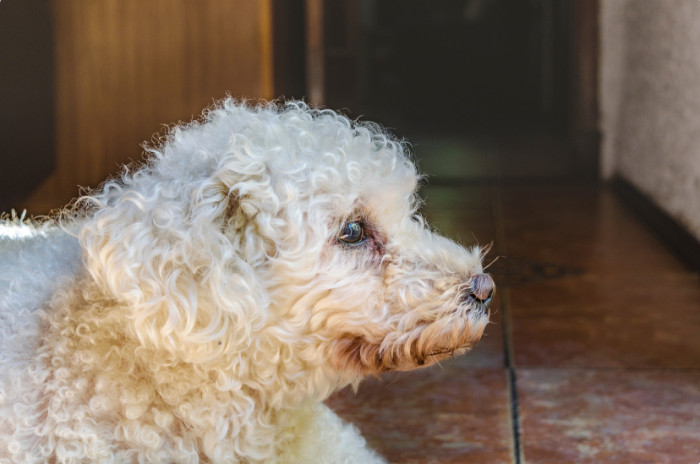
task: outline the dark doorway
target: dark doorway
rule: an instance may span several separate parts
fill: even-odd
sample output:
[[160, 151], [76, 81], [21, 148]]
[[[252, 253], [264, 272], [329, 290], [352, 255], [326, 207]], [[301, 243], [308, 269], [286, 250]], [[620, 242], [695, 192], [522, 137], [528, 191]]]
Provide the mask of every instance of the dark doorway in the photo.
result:
[[[577, 157], [572, 115], [577, 113], [575, 96], [581, 93], [574, 85], [585, 84], [574, 80], [578, 58], [572, 59], [581, 23], [576, 0], [448, 0], [437, 2], [418, 0], [352, 0], [340, 1], [308, 0], [307, 4], [322, 5], [323, 25], [307, 21], [309, 32], [320, 26], [323, 46], [322, 57], [321, 104], [331, 108], [345, 108], [353, 115], [380, 122], [413, 142], [417, 156], [426, 170], [441, 181], [475, 178], [545, 178], [578, 175], [583, 172]], [[590, 158], [597, 164], [597, 149], [591, 145]], [[585, 174], [593, 177], [597, 174], [592, 167]], [[315, 85], [310, 75], [309, 89]]]
[[[563, 40], [553, 41], [551, 35], [555, 27], [554, 3], [511, 0], [452, 0], [444, 2], [396, 1], [370, 2], [364, 26], [366, 47], [361, 66], [368, 77], [364, 103], [370, 108], [393, 109], [396, 116], [401, 115], [410, 122], [417, 121], [439, 128], [460, 129], [465, 125], [516, 124], [524, 118], [551, 119], [556, 112], [561, 117], [564, 113], [561, 97], [566, 65], [564, 57], [555, 55]], [[558, 10], [564, 4], [556, 3]], [[556, 85], [543, 85], [557, 81]]]

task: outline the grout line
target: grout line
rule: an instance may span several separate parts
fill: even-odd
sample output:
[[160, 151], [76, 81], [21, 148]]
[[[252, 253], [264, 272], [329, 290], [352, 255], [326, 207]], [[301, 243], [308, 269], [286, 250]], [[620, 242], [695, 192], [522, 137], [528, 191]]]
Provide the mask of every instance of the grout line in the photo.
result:
[[502, 294], [501, 298], [502, 306], [504, 351], [505, 367], [507, 376], [510, 405], [510, 414], [513, 444], [514, 464], [520, 464], [524, 463], [522, 449], [519, 404], [517, 390], [517, 382], [512, 340], [509, 308], [510, 306], [509, 293], [507, 289]]
[[[502, 331], [505, 368], [508, 380], [508, 391], [510, 403], [510, 416], [513, 445], [513, 460], [515, 464], [524, 464], [522, 449], [520, 420], [514, 348], [512, 341], [512, 335], [509, 292], [506, 287], [502, 292], [501, 300], [502, 312]], [[504, 219], [500, 186], [496, 186], [494, 190], [494, 199], [492, 203], [492, 212], [495, 229], [496, 251], [499, 255], [506, 255]]]

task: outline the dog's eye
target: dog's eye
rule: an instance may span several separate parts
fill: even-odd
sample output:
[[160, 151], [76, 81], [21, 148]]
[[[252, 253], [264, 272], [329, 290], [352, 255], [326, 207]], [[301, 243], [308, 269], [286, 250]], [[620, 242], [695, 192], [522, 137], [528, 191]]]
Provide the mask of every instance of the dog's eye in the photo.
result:
[[348, 222], [343, 225], [338, 236], [338, 241], [348, 244], [357, 244], [363, 241], [366, 237], [363, 223], [359, 221], [351, 221], [353, 222]]

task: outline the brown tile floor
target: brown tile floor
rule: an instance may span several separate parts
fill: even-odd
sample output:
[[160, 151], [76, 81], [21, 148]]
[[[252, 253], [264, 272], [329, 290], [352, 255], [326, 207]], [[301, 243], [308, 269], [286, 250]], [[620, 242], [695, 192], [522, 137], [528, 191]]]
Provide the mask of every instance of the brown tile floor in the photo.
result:
[[544, 183], [510, 183], [505, 185], [437, 186], [425, 188], [426, 216], [444, 233], [465, 243], [494, 243], [493, 255], [502, 257], [490, 268], [500, 285], [497, 311], [484, 339], [470, 354], [435, 367], [363, 383], [357, 395], [344, 390], [328, 402], [340, 415], [358, 425], [372, 446], [394, 463], [571, 463], [700, 463], [700, 278], [683, 267], [627, 210], [610, 191], [602, 187], [551, 181]]

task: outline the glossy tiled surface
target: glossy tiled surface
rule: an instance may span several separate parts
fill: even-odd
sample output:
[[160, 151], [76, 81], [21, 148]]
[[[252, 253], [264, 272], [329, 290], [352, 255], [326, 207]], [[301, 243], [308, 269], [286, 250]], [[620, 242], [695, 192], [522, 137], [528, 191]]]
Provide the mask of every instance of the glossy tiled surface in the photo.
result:
[[699, 276], [688, 271], [625, 207], [610, 191], [597, 187], [549, 185], [505, 189], [501, 198], [507, 254], [580, 268], [580, 273], [560, 278], [511, 286], [508, 291], [510, 333], [512, 337], [520, 422], [522, 463], [673, 463], [700, 462], [700, 286]]
[[590, 463], [617, 463], [622, 464], [645, 463], [672, 463], [685, 464], [700, 461], [700, 371], [638, 370], [616, 369], [526, 369], [518, 369], [517, 383], [523, 438], [524, 462], [535, 464]]
[[389, 375], [362, 384], [356, 396], [350, 389], [339, 392], [329, 403], [341, 416], [357, 425], [369, 444], [393, 463], [454, 463], [477, 462], [500, 464], [511, 463], [512, 441], [506, 376], [504, 370], [464, 367], [457, 359], [438, 367], [410, 373]]
[[[493, 244], [492, 258], [500, 258], [490, 269], [500, 286], [492, 322], [486, 335], [470, 354], [437, 367], [363, 383], [357, 395], [345, 390], [329, 401], [339, 414], [358, 425], [370, 443], [392, 462], [479, 463], [700, 463], [700, 278], [689, 271], [604, 187], [551, 180], [544, 183], [524, 182], [502, 184], [436, 185], [424, 188], [425, 214], [440, 231], [467, 244]], [[513, 390], [507, 380], [514, 375]]]
[[700, 317], [700, 283], [692, 277], [677, 275], [654, 277], [650, 280], [615, 276], [612, 282], [600, 282], [609, 277], [594, 275], [565, 278], [558, 282], [544, 282], [511, 289], [512, 327], [516, 365], [521, 366], [578, 367], [689, 368], [700, 369], [700, 344], [695, 340], [699, 337]]
[[[697, 340], [700, 327], [700, 279], [689, 272], [648, 232], [631, 215], [609, 191], [578, 187], [560, 188], [533, 188], [529, 193], [519, 189], [507, 190], [503, 196], [507, 252], [519, 256], [580, 267], [582, 274], [512, 287], [510, 293], [513, 340], [516, 366], [671, 368], [700, 368], [700, 344]], [[536, 204], [538, 208], [526, 213], [522, 210]]]

